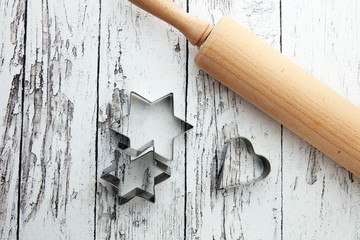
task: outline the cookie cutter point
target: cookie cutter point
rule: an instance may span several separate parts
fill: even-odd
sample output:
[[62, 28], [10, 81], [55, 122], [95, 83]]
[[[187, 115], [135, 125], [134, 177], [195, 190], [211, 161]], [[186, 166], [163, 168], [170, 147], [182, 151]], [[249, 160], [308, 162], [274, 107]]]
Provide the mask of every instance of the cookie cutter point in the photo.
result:
[[154, 140], [152, 140], [148, 142], [144, 145], [138, 149], [131, 148], [130, 145], [130, 138], [120, 133], [116, 130], [114, 128], [110, 127], [110, 131], [114, 133], [116, 137], [118, 142], [117, 145], [117, 150], [126, 154], [127, 155], [128, 155], [135, 159], [149, 151], [154, 150]]
[[[229, 140], [225, 142], [221, 155], [221, 159], [219, 172], [216, 178], [216, 189], [219, 190], [224, 190], [235, 187], [242, 186], [250, 185], [256, 182], [260, 181], [264, 179], [270, 174], [271, 170], [271, 165], [268, 159], [261, 155], [256, 154], [253, 147], [252, 143], [247, 138], [243, 137], [235, 137], [237, 138], [232, 138]], [[263, 167], [263, 170], [260, 176], [254, 178], [250, 181], [242, 182], [237, 182], [237, 183], [230, 186], [222, 186], [224, 179], [224, 168], [226, 161], [226, 157], [228, 153], [230, 145], [236, 141], [239, 141], [245, 144], [247, 150], [249, 154], [260, 161]]]
[[[118, 201], [120, 205], [124, 204], [136, 197], [140, 197], [151, 202], [155, 203], [155, 186], [169, 178], [170, 178], [171, 174], [171, 168], [162, 162], [160, 161], [164, 159], [153, 151], [148, 152], [133, 161], [153, 161], [153, 165], [159, 169], [162, 172], [154, 177], [152, 189], [153, 192], [149, 192], [139, 187], [136, 187], [126, 193], [122, 194], [121, 189], [122, 182], [120, 178], [124, 176], [117, 176], [116, 171], [118, 170], [119, 160], [121, 156], [121, 152], [119, 150], [115, 150], [115, 163], [106, 168], [102, 173], [101, 178], [107, 182], [118, 190]], [[132, 164], [131, 160], [128, 164]], [[115, 175], [111, 173], [115, 171]]]

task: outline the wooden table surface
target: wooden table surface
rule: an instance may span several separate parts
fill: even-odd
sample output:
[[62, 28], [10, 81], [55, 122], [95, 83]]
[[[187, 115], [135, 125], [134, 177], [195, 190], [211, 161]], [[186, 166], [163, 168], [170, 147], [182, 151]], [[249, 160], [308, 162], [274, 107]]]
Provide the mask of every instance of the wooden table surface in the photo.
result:
[[[360, 180], [275, 121], [198, 69], [192, 61], [198, 49], [189, 45], [178, 31], [124, 0], [95, 1], [2, 0], [0, 4], [0, 190], [0, 239], [337, 239], [360, 239]], [[333, 0], [267, 0], [175, 0], [182, 8], [215, 24], [223, 15], [231, 16], [288, 57], [360, 107], [360, 4], [358, 0], [339, 1]], [[116, 144], [108, 129], [110, 121], [128, 114], [129, 94], [133, 90], [149, 99], [155, 100], [169, 93], [174, 93], [176, 115], [194, 125], [193, 131], [175, 141], [171, 178], [156, 187], [156, 200], [154, 204], [138, 198], [124, 205], [118, 205], [115, 190], [100, 178], [102, 170], [111, 164]], [[215, 178], [219, 161], [219, 152], [230, 136], [244, 136], [251, 140], [256, 151], [269, 159], [273, 168], [268, 178], [258, 183], [229, 190], [225, 196], [215, 189]]]

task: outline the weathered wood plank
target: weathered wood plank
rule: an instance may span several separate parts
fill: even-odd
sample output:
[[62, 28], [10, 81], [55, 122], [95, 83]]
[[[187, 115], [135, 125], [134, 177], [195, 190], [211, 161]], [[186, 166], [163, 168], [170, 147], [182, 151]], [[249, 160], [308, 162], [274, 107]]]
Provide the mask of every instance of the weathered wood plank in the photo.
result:
[[[113, 188], [100, 178], [102, 170], [110, 165], [114, 159], [114, 151], [117, 144], [115, 139], [108, 130], [109, 124], [113, 121], [126, 116], [129, 112], [129, 93], [134, 91], [152, 101], [172, 92], [174, 93], [175, 111], [176, 115], [184, 119], [185, 113], [186, 65], [186, 42], [179, 32], [160, 20], [141, 10], [127, 1], [109, 0], [111, 1], [102, 1], [101, 28], [100, 71], [100, 88], [99, 95], [100, 109], [98, 173], [96, 239], [182, 239], [184, 234], [184, 201], [185, 177], [184, 141], [182, 137], [175, 142], [175, 151], [174, 160], [167, 163], [172, 169], [172, 174], [170, 178], [156, 187], [156, 200], [154, 204], [139, 198], [134, 199], [124, 205], [118, 205], [117, 196]], [[186, 9], [185, 1], [175, 1]], [[121, 128], [126, 135], [128, 130], [126, 125]], [[149, 132], [155, 129], [148, 129]]]
[[17, 231], [18, 201], [18, 185], [19, 157], [20, 151], [22, 95], [22, 85], [24, 66], [24, 59], [25, 13], [25, 1], [1, 1], [0, 4], [0, 178], [0, 239], [15, 239]]
[[[186, 41], [177, 31], [125, 1], [102, 1], [99, 98], [100, 112], [98, 117], [96, 106], [99, 15], [99, 1], [50, 1], [28, 1], [23, 145], [22, 150], [20, 239], [70, 238], [85, 239], [93, 238], [95, 228], [97, 239], [168, 239], [172, 238], [201, 239], [280, 239], [319, 239], [360, 239], [360, 180], [284, 128], [283, 166], [281, 162], [281, 130], [280, 125], [195, 67], [192, 61], [197, 51], [193, 46], [189, 48], [188, 90], [186, 79]], [[107, 130], [110, 121], [126, 115], [128, 111], [130, 91], [136, 91], [152, 101], [170, 92], [175, 92], [176, 114], [197, 126], [189, 135], [186, 152], [183, 138], [175, 142], [176, 152], [172, 165], [172, 177], [156, 188], [157, 199], [155, 205], [138, 198], [123, 206], [117, 204], [115, 191], [99, 178], [102, 170], [112, 163], [116, 142]], [[283, 52], [302, 66], [360, 107], [360, 61], [358, 19], [360, 7], [356, 0], [352, 0], [345, 4], [331, 0], [282, 2]], [[0, 175], [0, 239], [16, 239], [22, 97], [22, 83], [24, 63], [25, 1], [0, 1], [0, 16]], [[215, 178], [219, 165], [220, 152], [226, 140], [237, 135], [248, 137], [252, 142], [256, 152], [268, 158], [272, 164], [272, 174], [265, 181], [246, 187], [229, 190], [225, 195], [215, 190]], [[279, 48], [280, 21], [279, 1], [215, 1], [199, 0], [190, 2], [190, 12], [216, 23], [222, 15], [230, 15], [275, 47]], [[96, 142], [96, 117], [100, 118], [98, 142]], [[96, 144], [99, 148], [96, 177], [95, 156]], [[95, 205], [95, 178], [98, 182]], [[180, 0], [180, 4], [186, 9], [186, 1]]]
[[22, 152], [21, 191], [20, 239], [92, 239], [94, 234], [95, 160], [97, 77], [98, 43], [99, 21], [99, 1], [53, 1], [28, 1], [27, 14], [27, 33], [24, 111], [24, 123]]
[[[189, 65], [188, 112], [188, 121], [195, 121], [195, 134], [189, 139], [187, 147], [187, 195], [186, 216], [187, 224], [186, 235], [187, 239], [279, 239], [281, 235], [281, 128], [279, 124], [212, 78], [197, 69], [192, 62], [197, 51], [195, 48], [190, 48]], [[280, 45], [280, 24], [279, 1], [216, 1], [200, 0], [191, 2], [189, 8], [192, 14], [211, 20], [215, 23], [223, 16], [230, 15], [277, 49]], [[268, 158], [272, 165], [272, 172], [266, 180], [249, 186], [236, 188], [228, 191], [225, 196], [215, 189], [215, 177], [219, 167], [220, 153], [226, 140], [238, 136], [247, 137], [252, 142], [256, 152]]]
[[[360, 239], [360, 180], [351, 174], [333, 161], [289, 131], [284, 128], [284, 207], [284, 239]], [[344, 2], [328, 0], [320, 1], [283, 1], [282, 7], [283, 45], [283, 53], [341, 94], [360, 107], [360, 50], [359, 46], [360, 36], [359, 22], [360, 10], [359, 2], [355, 0]]]

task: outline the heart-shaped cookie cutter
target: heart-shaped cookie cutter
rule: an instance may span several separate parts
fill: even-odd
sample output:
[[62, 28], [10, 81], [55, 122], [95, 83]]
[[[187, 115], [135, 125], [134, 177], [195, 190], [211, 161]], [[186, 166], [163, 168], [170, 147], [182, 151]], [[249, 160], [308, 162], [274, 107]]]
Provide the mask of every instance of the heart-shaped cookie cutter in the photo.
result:
[[[220, 190], [231, 188], [243, 185], [249, 185], [262, 180], [266, 178], [269, 174], [271, 170], [271, 166], [269, 160], [264, 157], [255, 153], [252, 143], [246, 138], [244, 137], [235, 137], [237, 138], [232, 138], [226, 142], [223, 148], [221, 155], [220, 162], [220, 166], [219, 173], [216, 180], [216, 187], [219, 191]], [[259, 160], [263, 167], [263, 170], [260, 176], [256, 177], [249, 181], [243, 182], [238, 182], [235, 184], [223, 186], [224, 180], [224, 168], [226, 161], [226, 159], [230, 146], [240, 146], [242, 142], [244, 144], [245, 144], [247, 150], [250, 155], [254, 157], [255, 161]]]

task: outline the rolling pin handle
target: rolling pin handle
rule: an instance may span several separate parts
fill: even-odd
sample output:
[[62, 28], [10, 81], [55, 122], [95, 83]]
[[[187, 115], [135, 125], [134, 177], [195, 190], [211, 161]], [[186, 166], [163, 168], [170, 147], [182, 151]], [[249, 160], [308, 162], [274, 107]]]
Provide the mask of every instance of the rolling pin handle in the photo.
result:
[[178, 6], [171, 0], [128, 0], [132, 3], [168, 23], [182, 32], [192, 45], [200, 47], [210, 33], [212, 29], [212, 27], [209, 22], [190, 15]]

